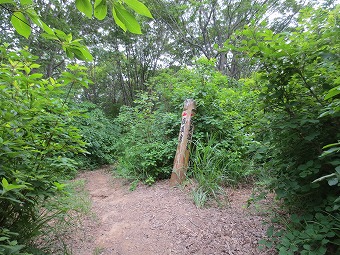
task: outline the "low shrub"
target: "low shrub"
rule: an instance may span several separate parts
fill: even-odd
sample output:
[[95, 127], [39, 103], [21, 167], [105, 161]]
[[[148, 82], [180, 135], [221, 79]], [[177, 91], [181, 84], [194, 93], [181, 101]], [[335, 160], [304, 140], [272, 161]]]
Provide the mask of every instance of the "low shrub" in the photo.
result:
[[157, 107], [158, 99], [155, 94], [141, 93], [136, 101], [134, 107], [122, 107], [116, 122], [120, 129], [120, 135], [116, 145], [118, 158], [118, 164], [115, 172], [130, 179], [138, 179], [146, 181], [150, 184], [159, 179], [168, 178], [172, 169], [172, 165], [176, 147], [176, 138], [174, 138], [174, 123], [176, 119], [174, 114], [160, 111]]
[[116, 145], [118, 133], [118, 127], [114, 123], [114, 121], [105, 116], [104, 112], [95, 105], [89, 102], [79, 102], [73, 104], [72, 107], [74, 110], [78, 111], [82, 114], [74, 118], [74, 125], [79, 129], [83, 139], [86, 143], [87, 154], [77, 155], [75, 159], [78, 163], [78, 168], [85, 169], [92, 169], [104, 165], [113, 164], [115, 160], [114, 156], [116, 152]]

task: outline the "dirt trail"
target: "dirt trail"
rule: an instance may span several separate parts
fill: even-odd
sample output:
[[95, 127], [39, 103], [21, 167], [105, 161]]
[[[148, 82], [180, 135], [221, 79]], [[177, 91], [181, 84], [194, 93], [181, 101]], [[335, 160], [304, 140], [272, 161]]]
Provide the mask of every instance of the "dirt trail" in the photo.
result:
[[242, 207], [250, 195], [250, 190], [244, 189], [235, 191], [229, 190], [230, 207], [222, 208], [216, 208], [212, 207], [203, 209], [196, 208], [188, 192], [177, 188], [170, 188], [167, 181], [160, 182], [150, 187], [141, 185], [136, 190], [131, 192], [128, 185], [124, 185], [122, 180], [112, 178], [111, 174], [103, 170], [82, 173], [78, 179], [86, 180], [86, 187], [92, 199], [92, 210], [95, 216], [84, 219], [82, 228], [69, 240], [72, 244], [72, 250], [75, 255], [89, 255], [98, 254], [113, 255], [117, 254], [126, 255], [208, 254], [227, 254], [231, 255], [246, 254], [274, 254], [270, 252], [258, 251], [257, 242], [265, 235], [265, 228], [262, 224], [261, 216]]

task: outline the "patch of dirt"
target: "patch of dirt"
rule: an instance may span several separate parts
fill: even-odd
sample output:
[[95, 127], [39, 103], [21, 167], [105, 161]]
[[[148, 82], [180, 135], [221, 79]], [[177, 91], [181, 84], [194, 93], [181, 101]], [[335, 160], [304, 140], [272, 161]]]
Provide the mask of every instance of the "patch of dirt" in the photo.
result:
[[77, 178], [86, 180], [86, 187], [92, 200], [92, 211], [96, 217], [86, 217], [81, 228], [70, 236], [72, 237], [67, 241], [71, 246], [74, 255], [91, 255], [95, 254], [112, 255], [145, 255], [196, 254], [227, 254], [232, 255], [247, 254], [276, 254], [272, 251], [258, 251], [258, 241], [265, 236], [266, 227], [262, 224], [263, 216], [253, 210], [243, 208], [251, 193], [250, 189], [227, 190], [230, 205], [224, 208], [214, 207], [199, 209], [195, 206], [187, 190], [176, 188], [171, 188], [168, 181], [159, 182], [152, 186], [139, 185], [135, 191], [129, 191], [129, 185], [124, 185], [124, 181], [114, 178], [104, 169], [83, 173]]

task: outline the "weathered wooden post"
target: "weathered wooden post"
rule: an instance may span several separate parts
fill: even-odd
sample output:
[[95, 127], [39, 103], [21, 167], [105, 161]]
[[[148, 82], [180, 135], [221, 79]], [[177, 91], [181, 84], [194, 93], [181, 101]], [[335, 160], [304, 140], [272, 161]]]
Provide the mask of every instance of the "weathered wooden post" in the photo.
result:
[[173, 169], [170, 181], [170, 186], [175, 186], [182, 183], [185, 178], [185, 175], [187, 171], [188, 166], [189, 154], [189, 146], [191, 142], [193, 133], [193, 125], [192, 118], [195, 114], [196, 110], [196, 102], [192, 99], [186, 99], [184, 103], [184, 108], [182, 114], [182, 120], [179, 135], [179, 142], [177, 148], [176, 154], [175, 156]]

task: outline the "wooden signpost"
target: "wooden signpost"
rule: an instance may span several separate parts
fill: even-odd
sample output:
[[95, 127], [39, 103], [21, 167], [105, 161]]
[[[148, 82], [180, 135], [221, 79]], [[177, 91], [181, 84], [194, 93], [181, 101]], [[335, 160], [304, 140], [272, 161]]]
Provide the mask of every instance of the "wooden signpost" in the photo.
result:
[[193, 133], [193, 125], [192, 118], [195, 114], [196, 110], [196, 102], [192, 99], [186, 99], [184, 103], [184, 108], [182, 114], [182, 120], [179, 135], [179, 142], [177, 148], [176, 154], [175, 156], [173, 169], [170, 181], [170, 186], [175, 186], [182, 183], [185, 178], [188, 166], [189, 154], [189, 146], [191, 142]]

